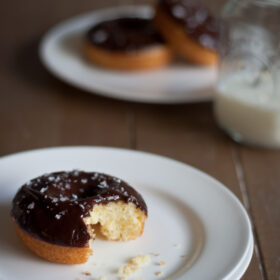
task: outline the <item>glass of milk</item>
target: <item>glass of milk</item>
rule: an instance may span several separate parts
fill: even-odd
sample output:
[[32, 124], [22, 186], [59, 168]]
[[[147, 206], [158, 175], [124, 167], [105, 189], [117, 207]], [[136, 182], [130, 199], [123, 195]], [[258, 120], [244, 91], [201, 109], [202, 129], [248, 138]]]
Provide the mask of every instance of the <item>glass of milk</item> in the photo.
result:
[[222, 13], [221, 30], [221, 38], [219, 54], [220, 59], [218, 80], [214, 102], [214, 106], [215, 116], [219, 125], [236, 141], [264, 147], [276, 148], [280, 148], [280, 0], [230, 0], [225, 6]]

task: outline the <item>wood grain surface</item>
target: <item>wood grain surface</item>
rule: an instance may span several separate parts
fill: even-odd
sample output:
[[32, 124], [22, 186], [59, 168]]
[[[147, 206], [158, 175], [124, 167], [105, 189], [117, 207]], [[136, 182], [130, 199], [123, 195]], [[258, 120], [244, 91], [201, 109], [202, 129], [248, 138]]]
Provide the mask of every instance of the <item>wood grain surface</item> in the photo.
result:
[[[238, 196], [248, 210], [254, 228], [255, 242], [254, 257], [243, 279], [254, 280], [280, 280], [280, 152], [275, 150], [266, 150], [241, 146], [231, 141], [217, 126], [215, 122], [211, 103], [176, 105], [147, 105], [118, 101], [89, 94], [67, 85], [47, 72], [41, 64], [38, 57], [38, 45], [43, 34], [51, 27], [60, 21], [81, 13], [110, 6], [126, 4], [153, 3], [153, 1], [91, 1], [55, 0], [45, 1], [25, 0], [27, 1], [0, 1], [1, 22], [0, 29], [1, 42], [0, 49], [0, 156], [24, 150], [53, 146], [72, 145], [96, 145], [131, 148], [165, 155], [190, 164], [212, 175], [223, 183]], [[224, 1], [203, 1], [217, 14]]]

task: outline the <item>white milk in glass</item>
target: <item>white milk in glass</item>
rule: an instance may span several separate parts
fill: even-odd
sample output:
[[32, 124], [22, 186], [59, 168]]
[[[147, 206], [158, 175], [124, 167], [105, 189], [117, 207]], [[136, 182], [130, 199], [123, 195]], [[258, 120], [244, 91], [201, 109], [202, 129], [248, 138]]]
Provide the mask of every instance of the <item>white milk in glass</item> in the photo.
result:
[[280, 94], [273, 81], [271, 76], [264, 72], [260, 75], [255, 75], [251, 72], [241, 71], [238, 73], [234, 73], [223, 79], [218, 83], [215, 99], [215, 112], [217, 120], [221, 127], [227, 131], [236, 141], [245, 142], [259, 146], [272, 147], [280, 147], [280, 102], [279, 98]]
[[280, 27], [280, 0], [228, 0], [223, 9], [221, 14], [218, 75], [218, 83], [216, 87], [216, 93], [214, 101], [215, 113], [218, 124], [236, 141], [264, 147], [280, 148]]

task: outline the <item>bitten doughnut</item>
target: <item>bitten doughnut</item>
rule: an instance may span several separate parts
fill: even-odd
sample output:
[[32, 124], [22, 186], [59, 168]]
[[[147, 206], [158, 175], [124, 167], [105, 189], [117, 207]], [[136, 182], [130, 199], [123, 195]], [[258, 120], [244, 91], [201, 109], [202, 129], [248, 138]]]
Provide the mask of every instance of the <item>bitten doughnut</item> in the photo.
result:
[[147, 214], [147, 207], [141, 195], [125, 182], [118, 178], [95, 172], [75, 171], [69, 172], [59, 172], [47, 174], [32, 180], [20, 188], [13, 200], [11, 213], [17, 233], [26, 246], [37, 255], [49, 261], [68, 264], [75, 264], [84, 263], [92, 253], [89, 242], [95, 238], [94, 225], [100, 225], [100, 231], [108, 240], [132, 240], [142, 235]]
[[218, 27], [217, 21], [214, 17], [210, 15], [209, 11], [201, 6], [198, 1], [192, 0], [159, 0], [156, 10], [154, 21], [158, 29], [167, 41], [174, 49], [186, 59], [191, 62], [204, 65], [213, 65], [217, 64]]
[[86, 56], [90, 61], [103, 67], [119, 70], [143, 70], [163, 67], [170, 62], [172, 55], [170, 48], [165, 44], [163, 39], [159, 33], [156, 30], [151, 20], [147, 19], [131, 17], [126, 17], [100, 22], [89, 29], [86, 35], [85, 52]]

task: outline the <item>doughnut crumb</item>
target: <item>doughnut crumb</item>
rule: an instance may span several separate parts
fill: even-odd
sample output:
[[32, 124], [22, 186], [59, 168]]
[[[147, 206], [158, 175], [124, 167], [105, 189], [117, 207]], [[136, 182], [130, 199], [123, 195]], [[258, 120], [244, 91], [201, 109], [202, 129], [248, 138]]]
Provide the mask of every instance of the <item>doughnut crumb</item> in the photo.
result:
[[150, 254], [157, 257], [161, 255], [158, 253], [152, 253]]
[[126, 277], [140, 270], [140, 266], [141, 267], [151, 262], [151, 258], [150, 255], [138, 255], [128, 260], [128, 261], [126, 264], [119, 268], [118, 272], [121, 276], [120, 275], [120, 280], [122, 280], [126, 279]]
[[129, 275], [130, 275], [134, 273], [139, 270], [139, 267], [134, 265], [128, 264], [126, 264], [121, 267], [120, 268], [118, 272], [120, 273], [118, 274]]
[[130, 263], [136, 266], [141, 266], [147, 264], [151, 262], [151, 258], [150, 255], [139, 255], [135, 257], [130, 259], [129, 262]]

